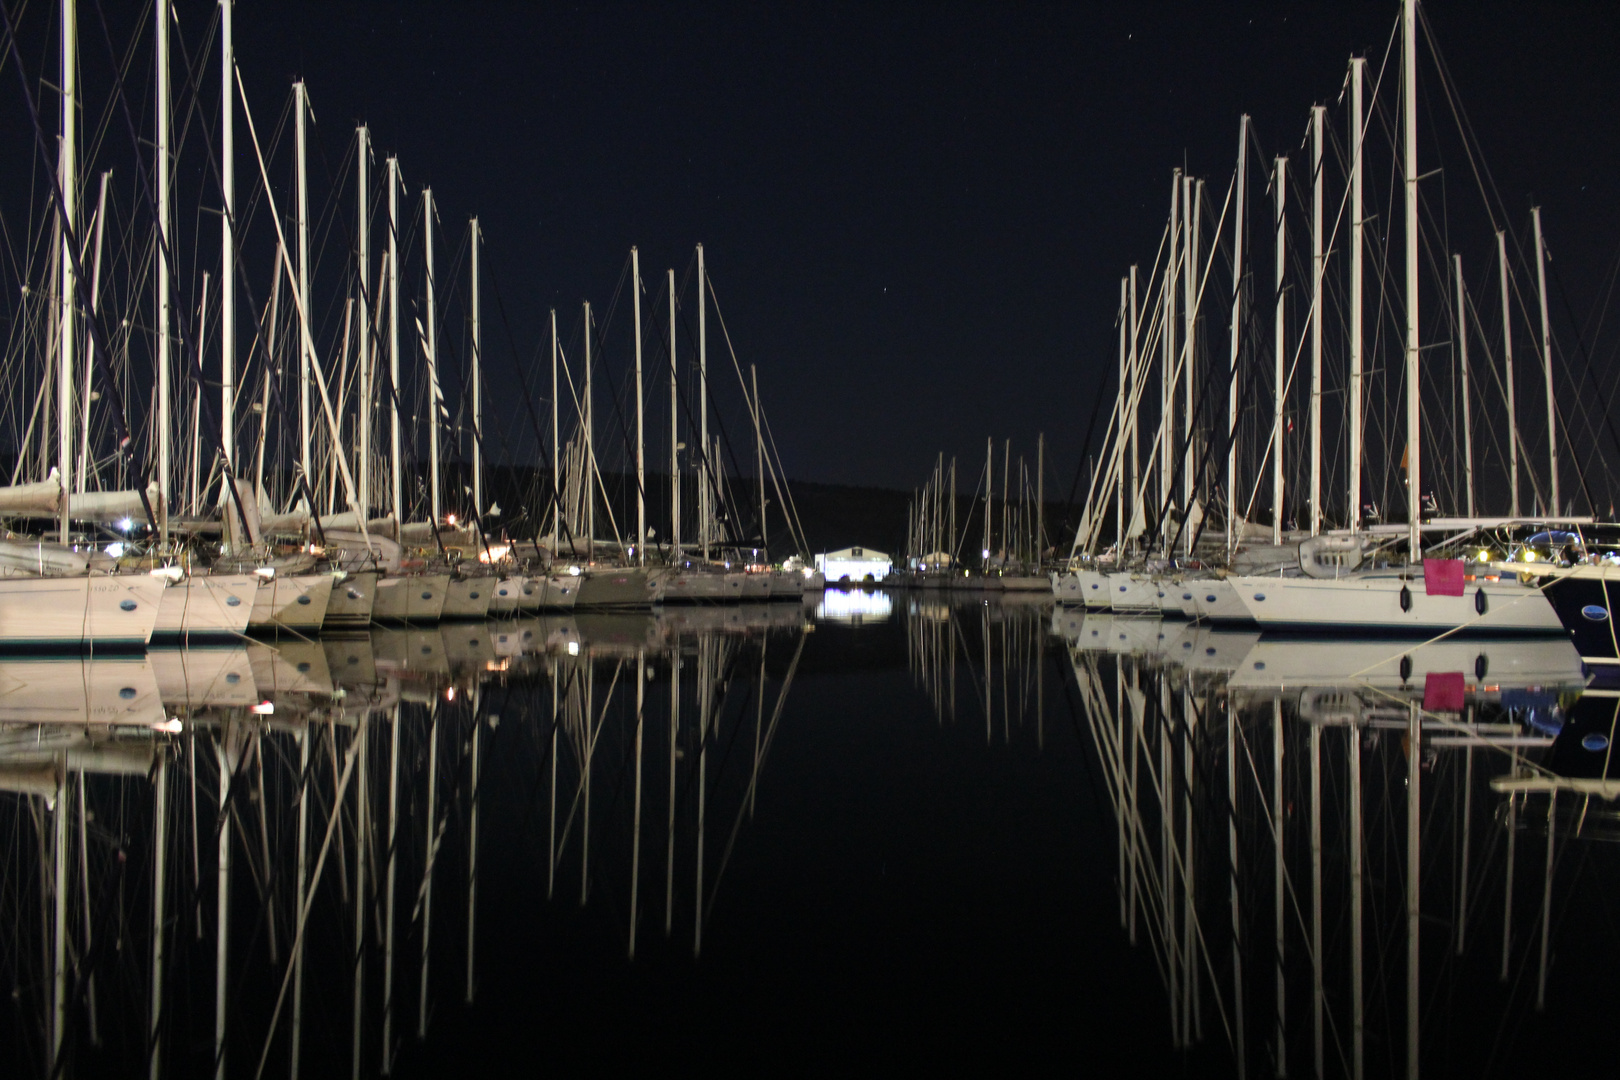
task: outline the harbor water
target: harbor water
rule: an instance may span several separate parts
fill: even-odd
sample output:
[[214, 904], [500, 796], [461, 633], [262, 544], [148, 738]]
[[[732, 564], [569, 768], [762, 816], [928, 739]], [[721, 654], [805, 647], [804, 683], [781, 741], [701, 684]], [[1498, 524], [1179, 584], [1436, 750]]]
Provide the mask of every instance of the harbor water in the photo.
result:
[[1054, 607], [1049, 597], [832, 589], [799, 602], [576, 615], [98, 658], [0, 658], [0, 822], [7, 838], [1, 882], [6, 1076], [752, 1075], [1047, 1074], [1242, 1076], [1608, 1075], [1620, 1044], [1612, 1023], [1618, 820], [1608, 771], [1618, 698], [1591, 690], [1566, 640], [1475, 640], [1451, 649], [1387, 640], [1317, 642]]

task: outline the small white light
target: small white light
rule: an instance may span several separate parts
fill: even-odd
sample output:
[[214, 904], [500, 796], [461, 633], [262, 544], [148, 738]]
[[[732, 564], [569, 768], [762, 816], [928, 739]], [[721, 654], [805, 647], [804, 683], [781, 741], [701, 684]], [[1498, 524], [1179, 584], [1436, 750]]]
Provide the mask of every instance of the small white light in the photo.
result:
[[150, 725], [151, 730], [161, 733], [177, 734], [183, 732], [183, 722], [177, 717], [165, 720]]
[[117, 526], [120, 531], [129, 532], [133, 527], [133, 520], [126, 516], [118, 521]]
[[580, 566], [570, 566], [568, 569], [568, 573], [572, 576], [580, 576], [582, 572]]
[[275, 712], [275, 707], [272, 701], [266, 700], [258, 704], [251, 706], [249, 710], [252, 714], [259, 715], [273, 715]]
[[569, 641], [567, 644], [567, 651], [569, 656], [578, 656], [580, 650], [578, 641]]

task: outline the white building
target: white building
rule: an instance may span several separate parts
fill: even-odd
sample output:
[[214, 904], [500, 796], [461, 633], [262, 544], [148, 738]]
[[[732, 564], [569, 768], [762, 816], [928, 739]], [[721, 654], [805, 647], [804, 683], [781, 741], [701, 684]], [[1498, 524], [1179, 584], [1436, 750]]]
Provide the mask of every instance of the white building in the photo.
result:
[[882, 581], [892, 570], [892, 560], [888, 554], [861, 547], [853, 547], [814, 556], [816, 567], [822, 572], [827, 585], [873, 583]]

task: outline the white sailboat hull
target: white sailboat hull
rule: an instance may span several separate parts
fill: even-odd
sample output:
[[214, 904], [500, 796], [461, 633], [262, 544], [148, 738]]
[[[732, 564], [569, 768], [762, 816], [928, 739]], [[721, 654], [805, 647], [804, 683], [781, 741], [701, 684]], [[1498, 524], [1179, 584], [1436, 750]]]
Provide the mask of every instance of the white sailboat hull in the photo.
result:
[[331, 593], [333, 580], [328, 574], [279, 576], [258, 582], [249, 628], [256, 631], [287, 629], [305, 633], [316, 633], [323, 623]]
[[237, 640], [245, 634], [257, 597], [258, 579], [253, 575], [205, 575], [188, 577], [167, 586], [163, 591], [152, 640], [163, 642], [196, 642], [206, 640]]
[[495, 578], [480, 576], [465, 578], [452, 578], [448, 581], [441, 619], [480, 620], [488, 616], [497, 582]]
[[75, 649], [91, 645], [101, 648], [144, 648], [149, 642], [157, 622], [165, 582], [148, 574], [75, 577], [0, 577], [0, 649]]
[[1556, 613], [1540, 590], [1519, 584], [1516, 580], [1469, 582], [1462, 596], [1427, 596], [1421, 575], [1405, 579], [1395, 571], [1335, 579], [1264, 577], [1233, 577], [1226, 579], [1261, 629], [1430, 635], [1457, 630], [1476, 633], [1563, 634], [1563, 627]]
[[1125, 572], [1107, 574], [1106, 578], [1110, 609], [1116, 613], [1125, 614], [1159, 614], [1158, 588], [1152, 580], [1146, 576]]
[[1208, 578], [1187, 582], [1193, 597], [1193, 605], [1196, 617], [1204, 621], [1220, 625], [1251, 625], [1254, 621], [1248, 608], [1239, 597], [1231, 582], [1224, 578]]
[[373, 621], [392, 623], [423, 623], [436, 621], [442, 616], [449, 579], [448, 574], [409, 574], [379, 579], [373, 610]]
[[521, 597], [525, 586], [529, 580], [521, 576], [501, 577], [495, 584], [488, 613], [493, 617], [510, 616], [520, 610]]
[[362, 629], [369, 625], [372, 615], [379, 576], [375, 571], [349, 572], [341, 582], [335, 578], [323, 624], [323, 629]]

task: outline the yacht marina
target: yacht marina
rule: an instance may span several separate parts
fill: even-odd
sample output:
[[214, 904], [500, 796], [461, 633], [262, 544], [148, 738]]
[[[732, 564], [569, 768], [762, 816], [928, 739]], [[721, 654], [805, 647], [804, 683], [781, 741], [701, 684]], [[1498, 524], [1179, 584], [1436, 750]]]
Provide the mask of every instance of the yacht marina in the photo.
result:
[[1370, 1076], [1608, 1075], [1620, 818], [1620, 531], [1612, 268], [1596, 277], [1588, 248], [1606, 220], [1550, 165], [1549, 198], [1525, 197], [1528, 151], [1504, 164], [1455, 14], [1404, 0], [1343, 16], [1355, 35], [1257, 73], [1214, 143], [1186, 133], [1235, 99], [1227, 57], [1298, 44], [1284, 17], [1115, 9], [672, 10], [287, 8], [189, 0], [116, 8], [94, 0], [0, 1], [0, 140], [0, 677], [0, 971], [7, 983], [0, 1074], [44, 1078], [624, 1074]]

